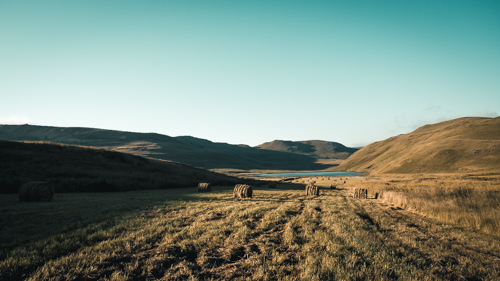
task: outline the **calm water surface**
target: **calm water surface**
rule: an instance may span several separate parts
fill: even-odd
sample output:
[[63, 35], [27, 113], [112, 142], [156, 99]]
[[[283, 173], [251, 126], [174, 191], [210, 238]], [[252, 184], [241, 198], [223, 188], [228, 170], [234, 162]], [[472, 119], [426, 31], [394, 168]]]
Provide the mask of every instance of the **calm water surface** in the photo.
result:
[[346, 176], [355, 176], [360, 175], [365, 173], [353, 172], [342, 172], [334, 171], [336, 172], [330, 171], [332, 172], [297, 172], [277, 173], [257, 174], [251, 175], [249, 176], [266, 177], [284, 177], [305, 176], [331, 176], [335, 177]]

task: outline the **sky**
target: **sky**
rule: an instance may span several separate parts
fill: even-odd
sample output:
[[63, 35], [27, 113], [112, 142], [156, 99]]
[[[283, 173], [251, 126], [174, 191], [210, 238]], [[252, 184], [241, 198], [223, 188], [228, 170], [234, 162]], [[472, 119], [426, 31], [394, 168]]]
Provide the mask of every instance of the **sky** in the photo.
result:
[[421, 126], [461, 117], [497, 117], [500, 113], [500, 1], [423, 0], [373, 1], [235, 1], [179, 1], [18, 1], [2, 0], [0, 4], [0, 124], [26, 124], [68, 127], [87, 127], [138, 132], [152, 132], [173, 136], [188, 135], [213, 141], [254, 146], [273, 140], [322, 140], [338, 142], [348, 146], [360, 146], [410, 132]]

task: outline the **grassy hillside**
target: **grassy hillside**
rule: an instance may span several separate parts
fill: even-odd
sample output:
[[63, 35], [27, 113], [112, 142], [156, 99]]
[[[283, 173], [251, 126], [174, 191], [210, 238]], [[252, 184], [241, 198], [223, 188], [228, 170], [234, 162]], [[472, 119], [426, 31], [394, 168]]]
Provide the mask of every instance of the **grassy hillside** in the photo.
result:
[[411, 133], [397, 136], [368, 145], [355, 153], [336, 169], [343, 170], [365, 172], [395, 173], [446, 172], [500, 171], [500, 117], [494, 118], [472, 118], [462, 118], [424, 126]]
[[[279, 183], [277, 188], [255, 187], [253, 198], [234, 200], [231, 188], [215, 186], [211, 193], [198, 193], [195, 188], [164, 190], [134, 191], [123, 193], [76, 193], [58, 194], [52, 202], [36, 204], [22, 204], [15, 195], [0, 196], [0, 280], [286, 280], [500, 280], [500, 249], [498, 208], [499, 186], [498, 178], [434, 178], [390, 177], [385, 174], [383, 178], [359, 177], [340, 180], [325, 177], [310, 179], [322, 186], [319, 197], [305, 196], [304, 185]], [[417, 213], [401, 209], [403, 205], [392, 202], [399, 193], [399, 198], [411, 198], [415, 194], [425, 207]], [[369, 199], [356, 199], [351, 196], [353, 187], [370, 187]], [[441, 186], [440, 194], [433, 193], [433, 188], [427, 188], [428, 193], [411, 192], [409, 188], [420, 190], [430, 184]], [[374, 192], [391, 187], [391, 192], [385, 192], [382, 200], [373, 199]], [[338, 190], [323, 188], [336, 183]], [[456, 223], [449, 221], [449, 217], [457, 219]], [[484, 208], [484, 202], [493, 204]]]
[[269, 150], [288, 152], [300, 154], [307, 155], [318, 158], [339, 159], [345, 159], [358, 150], [357, 148], [350, 148], [343, 145], [339, 143], [334, 142], [330, 142], [318, 140], [302, 141], [290, 141], [276, 140], [274, 141], [265, 143], [258, 146], [259, 148]]
[[22, 141], [47, 141], [68, 144], [101, 147], [113, 150], [137, 155], [178, 162], [209, 169], [220, 168], [251, 169], [313, 170], [326, 169], [332, 165], [317, 163], [315, 156], [260, 149], [242, 145], [233, 145], [225, 143], [214, 143], [210, 141], [187, 136], [179, 137], [171, 137], [154, 133], [138, 133], [88, 128], [70, 128], [24, 125], [0, 125], [0, 139]]
[[202, 169], [174, 162], [149, 159], [143, 157], [97, 148], [37, 142], [17, 142], [0, 140], [0, 193], [17, 193], [21, 184], [30, 181], [45, 181], [54, 186], [56, 192], [87, 192], [120, 191], [146, 189], [159, 189], [179, 187], [197, 186], [198, 182], [209, 182], [220, 185], [232, 185], [241, 181], [240, 179], [215, 173]]

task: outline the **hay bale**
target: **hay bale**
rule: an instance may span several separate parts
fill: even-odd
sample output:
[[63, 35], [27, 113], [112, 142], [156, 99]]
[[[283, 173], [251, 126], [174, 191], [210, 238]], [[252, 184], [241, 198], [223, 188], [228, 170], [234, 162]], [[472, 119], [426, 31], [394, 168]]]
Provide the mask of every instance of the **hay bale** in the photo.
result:
[[233, 197], [236, 198], [251, 198], [252, 196], [252, 188], [250, 185], [244, 184], [237, 184], [234, 189], [233, 192]]
[[22, 185], [19, 190], [19, 200], [23, 202], [47, 202], [52, 200], [54, 195], [54, 190], [51, 185], [45, 182], [29, 182]]
[[363, 188], [355, 188], [354, 191], [353, 197], [356, 198], [366, 199], [368, 198], [367, 193], [368, 195], [368, 190]]
[[211, 190], [211, 184], [209, 183], [199, 183], [198, 188], [198, 192], [210, 192]]
[[276, 188], [277, 184], [276, 186], [276, 182], [269, 182], [268, 184], [268, 188]]
[[318, 196], [319, 194], [319, 187], [311, 184], [306, 186], [306, 196], [310, 196], [308, 195], [314, 196]]
[[336, 185], [331, 184], [330, 187], [330, 189], [336, 189]]

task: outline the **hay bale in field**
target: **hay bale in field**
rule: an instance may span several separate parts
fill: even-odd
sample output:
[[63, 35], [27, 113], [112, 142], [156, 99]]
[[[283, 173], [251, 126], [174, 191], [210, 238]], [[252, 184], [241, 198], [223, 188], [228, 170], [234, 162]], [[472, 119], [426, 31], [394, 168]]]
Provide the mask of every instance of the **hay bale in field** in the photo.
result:
[[276, 188], [277, 184], [276, 186], [276, 182], [269, 182], [268, 184], [268, 188]]
[[234, 189], [233, 192], [233, 197], [236, 198], [251, 198], [252, 196], [252, 188], [250, 185], [244, 184], [237, 184]]
[[336, 189], [336, 185], [331, 184], [330, 187], [330, 189]]
[[356, 198], [367, 199], [368, 190], [363, 188], [355, 188], [354, 191], [353, 197]]
[[211, 190], [211, 184], [209, 183], [199, 183], [198, 188], [198, 192], [210, 192]]
[[314, 196], [318, 196], [319, 194], [319, 187], [311, 184], [306, 186], [306, 196], [310, 196], [308, 195]]
[[19, 200], [23, 202], [47, 202], [52, 200], [54, 195], [54, 190], [51, 185], [45, 182], [29, 182], [22, 185], [19, 190]]

